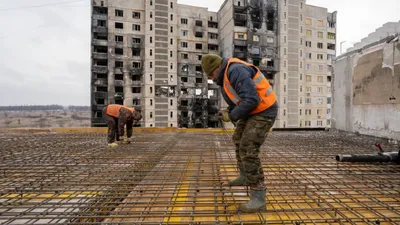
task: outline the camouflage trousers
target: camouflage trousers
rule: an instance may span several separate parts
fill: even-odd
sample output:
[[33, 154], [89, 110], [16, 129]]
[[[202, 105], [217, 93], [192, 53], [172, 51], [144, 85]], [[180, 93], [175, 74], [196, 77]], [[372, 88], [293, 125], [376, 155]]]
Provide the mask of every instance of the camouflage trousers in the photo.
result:
[[108, 135], [107, 140], [109, 144], [115, 142], [115, 140], [119, 141], [120, 140], [118, 130], [118, 118], [116, 118], [112, 116], [106, 114], [106, 108], [104, 108], [103, 111], [103, 117], [108, 127]]
[[240, 120], [237, 122], [235, 131], [233, 135], [233, 141], [235, 145], [236, 149], [236, 156], [238, 169], [244, 173], [246, 177], [247, 183], [251, 189], [256, 190], [265, 190], [266, 186], [264, 182], [264, 173], [259, 156], [260, 152], [260, 147], [265, 141], [268, 135], [269, 130], [274, 124], [276, 117], [266, 117], [255, 115], [245, 120]]

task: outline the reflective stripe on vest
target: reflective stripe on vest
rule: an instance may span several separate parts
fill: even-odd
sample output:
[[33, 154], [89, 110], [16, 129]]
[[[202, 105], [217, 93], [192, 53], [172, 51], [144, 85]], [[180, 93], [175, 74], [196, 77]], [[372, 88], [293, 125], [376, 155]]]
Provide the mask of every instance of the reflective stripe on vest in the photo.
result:
[[255, 109], [250, 113], [253, 114], [266, 110], [276, 102], [276, 96], [271, 86], [268, 81], [260, 71], [258, 68], [251, 64], [245, 62], [236, 58], [230, 58], [225, 69], [223, 86], [226, 93], [230, 100], [236, 105], [240, 104], [241, 99], [232, 86], [228, 78], [228, 68], [231, 63], [238, 63], [246, 65], [256, 69], [257, 71], [254, 77], [253, 76], [253, 81], [256, 87], [258, 95], [261, 101]]
[[119, 118], [120, 114], [121, 107], [122, 108], [123, 108], [127, 109], [133, 113], [135, 111], [134, 108], [129, 108], [122, 105], [115, 104], [111, 104], [107, 106], [106, 114], [111, 116]]

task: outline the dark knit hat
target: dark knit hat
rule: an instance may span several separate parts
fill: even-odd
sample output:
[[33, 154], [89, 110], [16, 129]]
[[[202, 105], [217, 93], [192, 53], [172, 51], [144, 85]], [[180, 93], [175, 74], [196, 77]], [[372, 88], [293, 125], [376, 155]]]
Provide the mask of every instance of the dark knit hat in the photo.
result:
[[203, 70], [206, 74], [208, 76], [216, 69], [222, 64], [222, 57], [219, 56], [214, 54], [205, 54], [207, 55], [203, 55], [201, 61], [201, 65], [203, 69]]

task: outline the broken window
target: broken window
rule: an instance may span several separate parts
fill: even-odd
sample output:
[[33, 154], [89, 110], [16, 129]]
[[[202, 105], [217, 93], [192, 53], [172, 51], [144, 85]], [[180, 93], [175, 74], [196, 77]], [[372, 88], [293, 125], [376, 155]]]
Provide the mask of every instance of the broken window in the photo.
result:
[[132, 56], [140, 56], [140, 49], [132, 49]]
[[131, 79], [133, 80], [131, 81], [141, 81], [141, 76], [139, 75], [132, 75]]
[[181, 88], [181, 93], [182, 95], [187, 94], [188, 94], [188, 89], [186, 88]]
[[115, 22], [115, 28], [118, 29], [123, 29], [123, 23], [119, 22]]
[[107, 74], [106, 73], [102, 74], [104, 73], [97, 73], [96, 76], [97, 79], [106, 79], [107, 78]]
[[140, 44], [141, 43], [141, 39], [139, 38], [132, 38], [132, 43], [135, 44]]
[[141, 68], [141, 63], [139, 62], [132, 62], [132, 67], [137, 69]]
[[188, 78], [186, 77], [181, 77], [181, 82], [188, 82]]
[[181, 70], [183, 71], [181, 72], [188, 72], [188, 65], [183, 65], [185, 66], [182, 66]]
[[108, 60], [104, 59], [98, 59], [94, 61], [94, 65], [101, 66], [108, 66]]
[[203, 72], [201, 65], [196, 65], [195, 70], [197, 72]]
[[196, 26], [202, 26], [202, 21], [200, 20], [196, 20], [195, 23]]
[[96, 104], [103, 105], [105, 104], [105, 99], [103, 98], [99, 99], [96, 99]]
[[196, 83], [199, 84], [203, 83], [203, 79], [201, 78], [196, 78]]
[[93, 14], [96, 15], [107, 15], [108, 13], [108, 12], [107, 8], [94, 6], [93, 9]]
[[123, 62], [121, 61], [115, 61], [115, 67], [118, 68], [122, 68], [123, 66]]
[[140, 31], [141, 29], [140, 25], [136, 24], [132, 24], [132, 30], [135, 31]]
[[267, 13], [267, 30], [272, 31], [274, 30], [274, 26], [275, 18], [274, 20], [275, 14], [275, 10], [272, 8], [268, 8]]
[[141, 88], [139, 87], [132, 87], [132, 93], [136, 94], [141, 93]]
[[155, 86], [155, 95], [159, 97], [175, 97], [175, 87], [171, 86]]
[[328, 43], [327, 45], [327, 49], [331, 50], [335, 50], [336, 48], [335, 44]]
[[115, 54], [118, 55], [123, 55], [123, 49], [121, 48], [115, 48]]
[[197, 60], [201, 61], [200, 60], [202, 59], [202, 55], [197, 55]]
[[184, 59], [188, 59], [188, 54], [186, 53], [181, 53], [181, 58]]
[[327, 81], [330, 82], [331, 82], [331, 78], [332, 80], [331, 76], [327, 76]]
[[132, 18], [135, 19], [140, 19], [141, 15], [140, 12], [132, 12]]
[[123, 10], [117, 9], [115, 9], [115, 16], [118, 17], [123, 17]]
[[97, 26], [102, 27], [106, 27], [106, 23], [107, 25], [106, 20], [98, 20], [97, 22]]
[[117, 35], [115, 37], [115, 42], [123, 42], [123, 36]]
[[94, 39], [101, 40], [108, 40], [107, 34], [94, 33]]
[[208, 27], [211, 28], [218, 28], [218, 23], [213, 21], [208, 21]]
[[108, 87], [101, 86], [97, 86], [96, 89], [97, 92], [107, 92], [108, 91]]
[[202, 44], [198, 43], [196, 43], [195, 46], [197, 50], [201, 50], [202, 48]]
[[116, 80], [123, 80], [123, 74], [116, 74], [114, 75], [115, 79]]
[[214, 51], [218, 51], [218, 45], [210, 44], [208, 44], [208, 50]]
[[115, 93], [123, 93], [124, 92], [124, 88], [121, 86], [115, 86]]
[[195, 33], [195, 37], [198, 38], [203, 38], [203, 32], [196, 31]]
[[107, 53], [108, 52], [108, 48], [105, 46], [94, 46], [94, 52], [97, 53]]
[[196, 89], [195, 92], [196, 95], [201, 95], [202, 94], [202, 90], [200, 89]]
[[260, 62], [260, 59], [258, 58], [254, 58], [252, 59], [253, 61], [253, 65], [258, 66], [259, 66]]
[[132, 105], [136, 106], [140, 105], [140, 99], [133, 99], [132, 101]]

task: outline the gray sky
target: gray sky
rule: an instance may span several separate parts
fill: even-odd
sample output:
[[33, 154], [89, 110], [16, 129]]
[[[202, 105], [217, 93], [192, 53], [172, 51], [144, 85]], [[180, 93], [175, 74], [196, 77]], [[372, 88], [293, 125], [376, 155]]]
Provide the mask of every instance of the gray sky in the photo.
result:
[[[42, 104], [81, 105], [90, 105], [90, 0], [84, 0], [67, 4], [14, 10], [10, 8], [40, 5], [75, 0], [0, 0], [0, 26], [2, 30], [0, 37], [0, 105]], [[388, 21], [400, 21], [398, 0], [308, 0], [307, 4], [327, 7], [330, 12], [338, 10], [338, 46], [341, 41], [347, 41], [343, 45], [343, 51]], [[178, 0], [178, 3], [209, 7], [213, 11], [217, 11], [223, 0]]]

